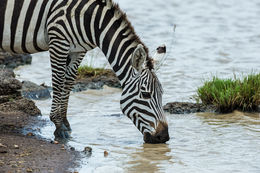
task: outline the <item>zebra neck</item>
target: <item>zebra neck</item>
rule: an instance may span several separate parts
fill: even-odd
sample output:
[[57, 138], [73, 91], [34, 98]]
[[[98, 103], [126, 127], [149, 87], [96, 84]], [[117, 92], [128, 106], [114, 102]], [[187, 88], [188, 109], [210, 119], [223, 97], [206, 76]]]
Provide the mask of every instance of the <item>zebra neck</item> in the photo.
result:
[[128, 21], [126, 16], [120, 9], [117, 5], [113, 4], [112, 7], [107, 7], [108, 5], [104, 7], [100, 6], [94, 8], [92, 18], [94, 21], [92, 22], [94, 30], [92, 29], [92, 37], [93, 44], [97, 45], [103, 52], [106, 56], [110, 64], [116, 75], [120, 81], [123, 88], [126, 82], [130, 79], [133, 74], [134, 76], [134, 70], [132, 66], [132, 54], [139, 43], [143, 45], [136, 33], [135, 33], [134, 29], [129, 21]]
[[[104, 50], [102, 50], [105, 54], [113, 70], [118, 78], [120, 82], [122, 87], [124, 87], [126, 82], [130, 79], [131, 79], [131, 76], [134, 75], [134, 69], [132, 65], [132, 54], [134, 51], [137, 45], [138, 44], [134, 42], [130, 43], [128, 40], [128, 43], [122, 43], [125, 41], [121, 40], [123, 41], [119, 41], [119, 43], [109, 43], [114, 45], [112, 50], [107, 52]], [[119, 46], [117, 46], [115, 45], [119, 44]]]
[[82, 39], [87, 38], [87, 42], [100, 48], [106, 56], [111, 66], [119, 79], [122, 86], [124, 86], [125, 82], [130, 78], [134, 71], [132, 65], [131, 56], [138, 44], [143, 44], [139, 39], [130, 23], [127, 19], [126, 15], [122, 12], [120, 8], [110, 0], [106, 0], [102, 1], [93, 0], [91, 1], [86, 1], [85, 8], [82, 9], [84, 15], [83, 22], [79, 22], [83, 24], [87, 37], [82, 37]]

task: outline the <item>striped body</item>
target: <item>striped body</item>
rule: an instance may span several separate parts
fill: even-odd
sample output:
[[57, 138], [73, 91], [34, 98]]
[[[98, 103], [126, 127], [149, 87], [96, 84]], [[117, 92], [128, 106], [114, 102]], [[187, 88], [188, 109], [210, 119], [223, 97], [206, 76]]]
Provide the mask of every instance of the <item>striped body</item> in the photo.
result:
[[[110, 0], [1, 0], [0, 5], [0, 49], [13, 53], [32, 53], [49, 50], [52, 70], [52, 76], [53, 98], [50, 118], [56, 124], [55, 137], [67, 137], [67, 131], [70, 131], [70, 125], [66, 118], [69, 94], [75, 80], [77, 69], [86, 52], [96, 47], [100, 48], [106, 56], [111, 66], [119, 79], [123, 89], [121, 104], [122, 112], [128, 116], [145, 136], [145, 140], [153, 143], [160, 142], [164, 142], [169, 139], [167, 122], [162, 110], [161, 100], [162, 90], [160, 83], [153, 71], [152, 59], [148, 57], [148, 50], [136, 35], [131, 25], [128, 21], [125, 14]], [[149, 136], [158, 136], [162, 137], [163, 132], [164, 139], [153, 139]]]
[[48, 46], [47, 33], [46, 26], [45, 28], [48, 12], [49, 11], [44, 9], [49, 9], [51, 3], [46, 0], [31, 1], [29, 0], [13, 1], [15, 0], [1, 0], [0, 13], [0, 47], [6, 51], [14, 53], [33, 53], [48, 50]]

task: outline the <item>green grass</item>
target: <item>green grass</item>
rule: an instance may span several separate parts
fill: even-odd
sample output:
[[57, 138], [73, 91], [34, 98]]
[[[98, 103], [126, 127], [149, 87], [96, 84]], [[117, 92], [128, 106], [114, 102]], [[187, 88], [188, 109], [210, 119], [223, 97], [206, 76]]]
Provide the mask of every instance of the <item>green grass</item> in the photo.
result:
[[80, 66], [78, 69], [78, 78], [93, 77], [104, 74], [105, 72], [106, 74], [106, 69], [102, 68], [95, 68], [91, 66], [85, 65], [84, 66]]
[[252, 74], [242, 79], [220, 79], [217, 77], [215, 77], [210, 81], [205, 82], [204, 85], [197, 90], [197, 95], [199, 99], [203, 104], [208, 105], [215, 105], [221, 113], [231, 112], [235, 109], [245, 111], [253, 111], [257, 109], [260, 104], [260, 74]]

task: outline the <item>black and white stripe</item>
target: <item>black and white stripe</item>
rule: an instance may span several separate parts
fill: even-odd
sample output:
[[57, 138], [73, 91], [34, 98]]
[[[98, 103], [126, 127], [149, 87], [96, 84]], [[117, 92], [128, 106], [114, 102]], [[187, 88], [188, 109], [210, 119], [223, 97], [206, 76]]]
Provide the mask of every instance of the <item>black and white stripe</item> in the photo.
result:
[[[70, 127], [66, 117], [69, 94], [76, 76], [77, 69], [86, 53], [88, 51], [98, 46], [107, 57], [110, 64], [120, 81], [123, 88], [121, 104], [122, 110], [134, 123], [142, 133], [148, 132], [151, 134], [156, 134], [160, 123], [166, 127], [167, 123], [162, 110], [162, 88], [156, 76], [153, 71], [152, 59], [148, 58], [148, 50], [136, 35], [131, 25], [128, 21], [125, 14], [110, 0], [9, 0], [1, 0], [0, 5], [0, 49], [13, 53], [32, 53], [49, 50], [52, 70], [53, 99], [50, 117], [56, 126], [55, 136], [66, 137], [66, 132]], [[150, 93], [150, 98], [143, 98], [142, 92]]]

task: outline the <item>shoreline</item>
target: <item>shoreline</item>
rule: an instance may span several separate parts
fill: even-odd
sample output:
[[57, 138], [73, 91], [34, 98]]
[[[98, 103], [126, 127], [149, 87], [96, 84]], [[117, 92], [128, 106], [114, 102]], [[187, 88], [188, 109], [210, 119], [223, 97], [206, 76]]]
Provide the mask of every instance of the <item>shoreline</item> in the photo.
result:
[[[34, 117], [23, 114], [5, 114], [0, 111], [0, 120], [1, 118], [0, 127], [0, 173], [5, 172], [74, 172], [80, 165], [80, 160], [81, 156], [79, 151], [75, 151], [74, 148], [61, 143], [57, 143], [47, 139], [45, 139], [34, 133], [40, 131], [40, 128], [46, 125], [46, 121], [42, 120], [38, 117]], [[16, 121], [10, 121], [10, 116], [17, 119]], [[23, 133], [26, 131], [26, 134]]]
[[15, 78], [15, 75], [12, 70], [2, 69], [0, 72], [0, 173], [25, 172], [74, 172], [80, 165], [79, 161], [81, 157], [80, 152], [71, 147], [61, 143], [57, 143], [47, 139], [45, 139], [37, 135], [41, 128], [46, 125], [46, 121], [39, 118], [41, 114], [40, 110], [38, 109], [33, 101], [29, 99], [23, 98], [21, 93], [22, 83]]

